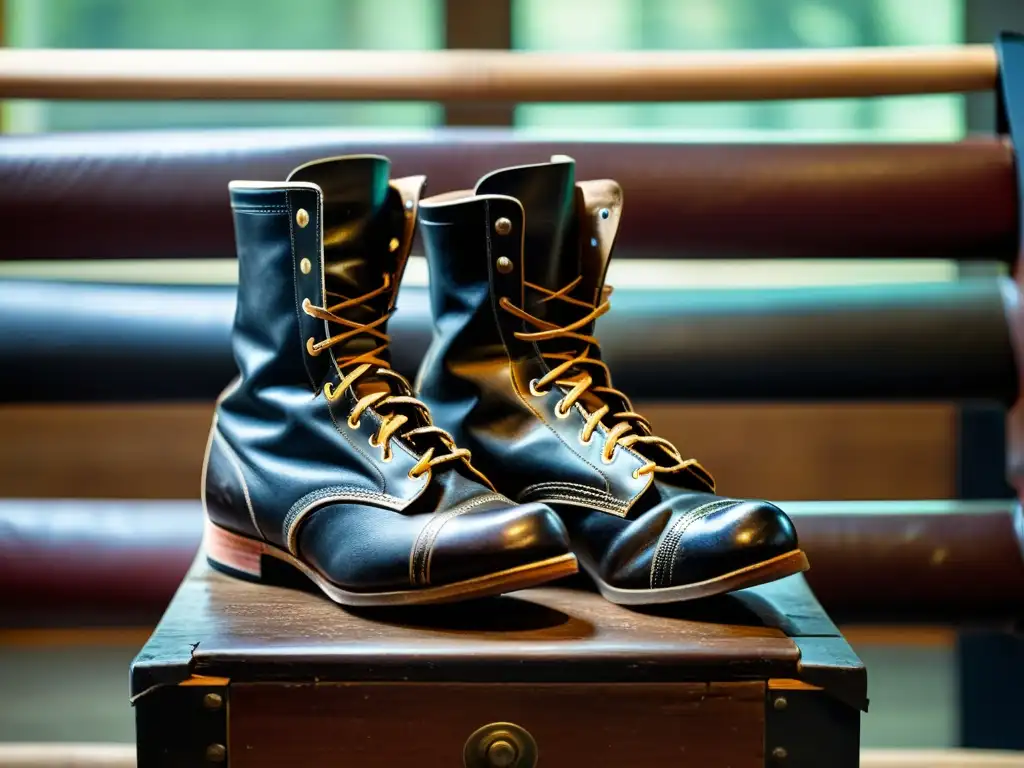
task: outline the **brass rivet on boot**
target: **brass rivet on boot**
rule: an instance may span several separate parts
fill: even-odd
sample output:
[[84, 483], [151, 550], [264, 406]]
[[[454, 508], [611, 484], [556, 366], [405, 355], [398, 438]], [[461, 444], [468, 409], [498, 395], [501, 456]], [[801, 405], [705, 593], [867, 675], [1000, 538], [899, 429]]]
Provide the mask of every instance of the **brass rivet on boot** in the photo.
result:
[[389, 252], [395, 252], [399, 248], [400, 242], [398, 238], [391, 238], [389, 245]]
[[508, 218], [502, 217], [497, 219], [494, 226], [497, 233], [502, 236], [507, 235], [512, 231], [512, 223]]
[[307, 258], [303, 258], [300, 262], [300, 269], [303, 274], [309, 274], [311, 270], [311, 261]]
[[511, 260], [508, 257], [502, 256], [497, 259], [496, 266], [498, 271], [503, 274], [508, 274], [513, 271], [514, 266]]
[[308, 212], [304, 209], [300, 208], [296, 214], [296, 222], [300, 228], [304, 228], [308, 225], [309, 221], [309, 216]]

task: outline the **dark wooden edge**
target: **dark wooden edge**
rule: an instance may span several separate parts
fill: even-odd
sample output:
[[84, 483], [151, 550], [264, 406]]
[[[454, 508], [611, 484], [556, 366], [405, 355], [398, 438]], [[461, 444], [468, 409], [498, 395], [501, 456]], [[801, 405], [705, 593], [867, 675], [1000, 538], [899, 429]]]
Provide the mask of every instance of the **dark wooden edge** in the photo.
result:
[[161, 768], [226, 764], [227, 756], [229, 686], [225, 684], [213, 685], [165, 685], [151, 690], [135, 701], [137, 756], [138, 768]]
[[769, 687], [766, 703], [765, 728], [765, 751], [766, 765], [790, 768], [857, 768], [860, 762], [860, 711], [819, 690], [803, 689], [781, 689]]
[[[809, 586], [803, 574], [737, 593], [734, 596], [771, 626], [776, 626], [792, 639], [800, 651], [798, 678], [807, 683], [823, 688], [826, 694], [854, 709], [868, 711], [866, 668], [830, 618]], [[785, 604], [788, 614], [780, 615], [775, 606]]]

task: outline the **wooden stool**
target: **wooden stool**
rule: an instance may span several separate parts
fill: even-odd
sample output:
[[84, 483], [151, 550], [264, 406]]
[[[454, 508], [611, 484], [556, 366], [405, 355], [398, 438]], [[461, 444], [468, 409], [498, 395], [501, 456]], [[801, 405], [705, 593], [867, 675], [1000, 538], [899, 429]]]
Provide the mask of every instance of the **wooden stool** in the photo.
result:
[[709, 600], [637, 610], [609, 604], [581, 580], [470, 603], [399, 610], [346, 610], [310, 591], [252, 584], [212, 571], [200, 555], [131, 671], [140, 767], [230, 764], [232, 768], [416, 767], [527, 768], [539, 760], [546, 766], [630, 768], [634, 766], [765, 766], [853, 768], [858, 764], [860, 711], [866, 708], [866, 670], [800, 576]]

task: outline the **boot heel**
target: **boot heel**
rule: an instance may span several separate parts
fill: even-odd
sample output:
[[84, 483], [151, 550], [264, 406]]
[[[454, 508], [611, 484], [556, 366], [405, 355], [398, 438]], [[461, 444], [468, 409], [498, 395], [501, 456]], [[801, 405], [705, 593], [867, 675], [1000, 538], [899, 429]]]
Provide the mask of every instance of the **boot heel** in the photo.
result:
[[208, 560], [214, 567], [229, 572], [233, 575], [240, 575], [258, 581], [263, 581], [262, 563], [266, 545], [262, 542], [236, 534], [206, 520], [203, 546]]

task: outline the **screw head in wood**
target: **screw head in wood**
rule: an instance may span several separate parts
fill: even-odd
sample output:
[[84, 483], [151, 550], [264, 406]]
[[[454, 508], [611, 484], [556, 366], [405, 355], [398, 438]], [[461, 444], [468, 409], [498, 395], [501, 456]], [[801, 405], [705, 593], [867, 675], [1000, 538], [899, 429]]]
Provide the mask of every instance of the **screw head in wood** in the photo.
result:
[[508, 218], [502, 217], [495, 220], [495, 231], [501, 236], [508, 235], [512, 229], [512, 223]]
[[496, 266], [498, 271], [502, 274], [508, 274], [512, 272], [514, 268], [512, 261], [508, 257], [502, 256], [497, 259]]
[[300, 228], [304, 228], [308, 225], [309, 221], [309, 216], [308, 212], [304, 209], [300, 208], [296, 214], [296, 222]]

